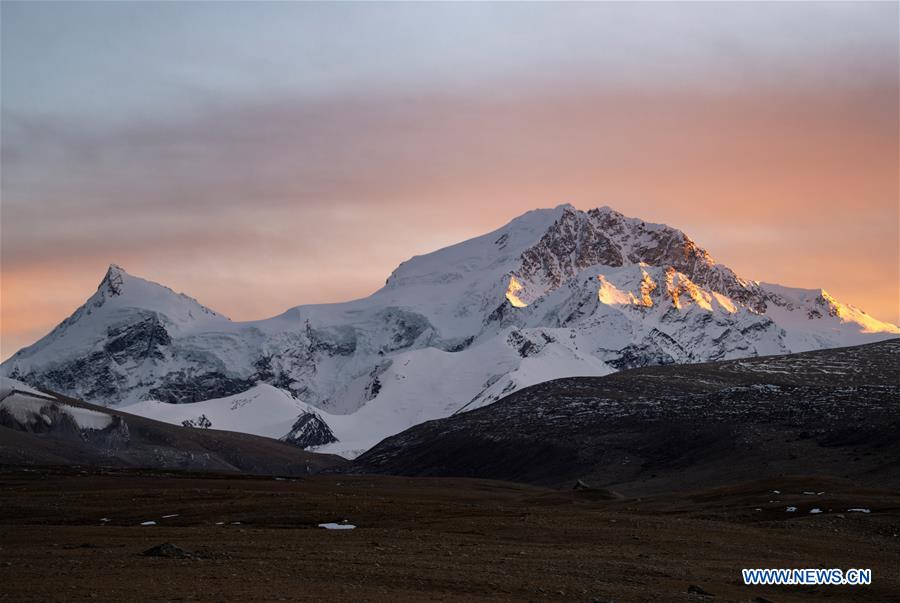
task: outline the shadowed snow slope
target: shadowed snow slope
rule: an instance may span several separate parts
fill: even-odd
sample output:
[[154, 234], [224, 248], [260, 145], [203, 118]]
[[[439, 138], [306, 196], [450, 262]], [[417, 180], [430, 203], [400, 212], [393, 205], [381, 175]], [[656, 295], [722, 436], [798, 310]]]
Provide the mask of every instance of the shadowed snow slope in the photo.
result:
[[[411, 425], [488, 404], [520, 388], [553, 378], [582, 375], [599, 376], [624, 368], [738, 358], [859, 344], [892, 336], [900, 331], [830, 297], [825, 291], [793, 289], [743, 280], [677, 229], [626, 217], [606, 207], [585, 212], [561, 206], [526, 213], [495, 232], [403, 262], [389, 277], [384, 287], [367, 298], [338, 304], [299, 306], [271, 319], [236, 323], [181, 294], [111, 266], [94, 296], [46, 337], [17, 353], [2, 365], [2, 374], [71, 395], [180, 423], [204, 416], [216, 426], [274, 437], [297, 436], [297, 442], [351, 455]], [[254, 416], [221, 409], [237, 399], [253, 398]], [[175, 408], [149, 402], [210, 404]]]

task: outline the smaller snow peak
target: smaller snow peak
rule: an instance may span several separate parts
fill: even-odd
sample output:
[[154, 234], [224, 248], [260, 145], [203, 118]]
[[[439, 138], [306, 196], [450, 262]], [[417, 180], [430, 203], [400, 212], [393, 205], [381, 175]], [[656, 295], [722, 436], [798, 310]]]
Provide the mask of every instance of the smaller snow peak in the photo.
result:
[[519, 233], [543, 234], [549, 228], [559, 220], [559, 218], [567, 214], [577, 213], [577, 209], [570, 205], [559, 205], [553, 208], [540, 208], [528, 211], [518, 216], [501, 228], [499, 232], [508, 233], [512, 235]]
[[828, 315], [836, 318], [845, 323], [855, 323], [861, 326], [863, 333], [891, 333], [900, 334], [900, 327], [894, 324], [877, 320], [853, 305], [841, 303], [822, 288], [815, 303], [826, 309]]

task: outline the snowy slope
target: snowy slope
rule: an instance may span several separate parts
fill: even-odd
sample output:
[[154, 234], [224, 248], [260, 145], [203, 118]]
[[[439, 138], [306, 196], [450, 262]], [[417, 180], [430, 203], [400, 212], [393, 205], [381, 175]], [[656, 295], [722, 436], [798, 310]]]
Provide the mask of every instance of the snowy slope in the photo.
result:
[[174, 404], [152, 400], [144, 401], [122, 407], [123, 412], [149, 417], [166, 422], [176, 424], [190, 423], [191, 427], [219, 429], [229, 431], [245, 432], [277, 439], [288, 433], [299, 415], [315, 410], [284, 391], [264, 383], [260, 383], [244, 392], [227, 397], [192, 403]]
[[894, 335], [900, 333], [896, 325], [877, 320], [854, 306], [838, 302], [826, 290], [792, 288], [766, 283], [759, 283], [769, 303], [765, 313], [785, 329], [787, 342], [793, 351], [805, 351], [830, 347], [834, 347], [833, 342], [838, 340], [847, 345], [862, 344], [880, 338], [885, 334]]
[[[218, 428], [245, 431], [345, 453], [366, 449], [382, 438], [417, 423], [487, 404], [520, 388], [556, 377], [602, 375], [627, 367], [736, 358], [856, 344], [896, 336], [900, 329], [836, 301], [823, 291], [791, 289], [741, 279], [677, 229], [624, 216], [606, 207], [582, 213], [568, 205], [529, 212], [494, 232], [404, 262], [391, 274], [383, 288], [366, 298], [338, 304], [299, 306], [271, 319], [236, 323], [180, 294], [111, 266], [95, 295], [50, 334], [3, 363], [1, 373], [77, 397], [112, 405], [128, 405], [129, 411], [177, 423], [205, 416]], [[238, 398], [250, 400], [247, 411], [227, 410]]]

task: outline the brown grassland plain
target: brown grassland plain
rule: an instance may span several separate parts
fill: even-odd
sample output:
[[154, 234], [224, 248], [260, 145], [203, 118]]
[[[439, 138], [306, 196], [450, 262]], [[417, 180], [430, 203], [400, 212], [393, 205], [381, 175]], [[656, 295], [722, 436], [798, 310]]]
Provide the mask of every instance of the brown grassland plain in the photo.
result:
[[[157, 601], [281, 600], [438, 601], [554, 600], [561, 601], [900, 601], [900, 493], [860, 487], [850, 481], [810, 476], [749, 483], [685, 494], [626, 499], [601, 490], [567, 491], [485, 480], [332, 475], [287, 479], [124, 470], [95, 470], [6, 467], [0, 473], [0, 601], [126, 600]], [[742, 585], [740, 569], [747, 567], [872, 568], [871, 586], [750, 587]], [[142, 551], [170, 542], [188, 553], [184, 558], [143, 556]], [[316, 525], [345, 520], [358, 528], [331, 532]], [[689, 593], [692, 584], [713, 596]], [[871, 508], [871, 513], [846, 512], [853, 507]]]

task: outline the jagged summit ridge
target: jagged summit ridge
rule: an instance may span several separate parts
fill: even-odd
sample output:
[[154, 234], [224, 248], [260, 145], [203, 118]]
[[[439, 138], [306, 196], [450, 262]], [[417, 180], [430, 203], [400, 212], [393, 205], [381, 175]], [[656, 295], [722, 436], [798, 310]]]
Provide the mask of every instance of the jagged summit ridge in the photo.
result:
[[195, 299], [183, 293], [179, 293], [164, 285], [132, 275], [119, 265], [111, 263], [97, 288], [97, 294], [89, 301], [100, 302], [97, 306], [112, 298], [121, 298], [120, 305], [157, 311], [164, 313], [177, 313], [182, 305], [187, 313], [186, 318], [202, 317], [227, 318], [217, 312], [201, 304]]
[[[2, 374], [91, 401], [119, 405], [140, 403], [135, 412], [180, 422], [204, 416], [212, 425], [283, 438], [295, 427], [293, 440], [337, 452], [359, 451], [418, 422], [485, 405], [523, 387], [554, 378], [579, 375], [602, 375], [628, 367], [737, 358], [857, 344], [895, 336], [900, 330], [816, 290], [793, 289], [742, 279], [678, 229], [625, 216], [607, 207], [586, 211], [564, 205], [527, 212], [495, 231], [403, 262], [380, 290], [365, 298], [344, 303], [299, 306], [271, 319], [235, 323], [189, 297], [110, 265], [96, 292], [52, 333], [17, 353], [0, 367]], [[270, 389], [254, 403], [252, 414], [239, 414], [241, 400], [261, 383]], [[265, 422], [276, 403], [280, 423]], [[178, 412], [162, 412], [179, 402]]]
[[109, 294], [110, 295], [120, 295], [124, 282], [125, 272], [122, 268], [115, 264], [110, 264], [105, 276], [98, 286], [98, 290], [102, 289], [105, 287]]
[[660, 224], [648, 223], [635, 218], [628, 218], [606, 206], [585, 212], [580, 211], [570, 206], [563, 206], [562, 214], [545, 233], [537, 244], [522, 253], [520, 268], [510, 275], [518, 283], [516, 298], [523, 304], [528, 304], [586, 268], [595, 265], [618, 267], [631, 264], [646, 264], [651, 266], [670, 267], [687, 276], [696, 284], [729, 296], [757, 312], [765, 312], [765, 298], [756, 285], [740, 278], [726, 266], [716, 263], [708, 252], [697, 245], [683, 231]]

